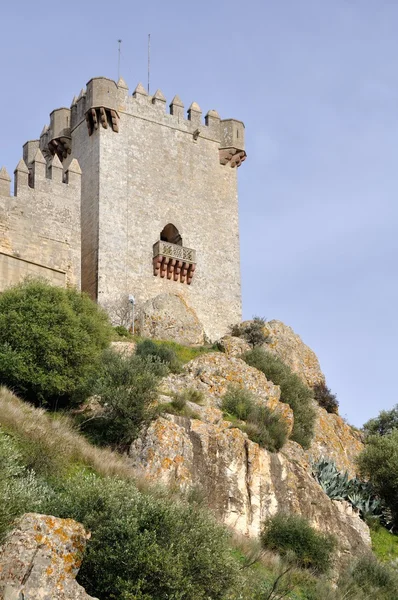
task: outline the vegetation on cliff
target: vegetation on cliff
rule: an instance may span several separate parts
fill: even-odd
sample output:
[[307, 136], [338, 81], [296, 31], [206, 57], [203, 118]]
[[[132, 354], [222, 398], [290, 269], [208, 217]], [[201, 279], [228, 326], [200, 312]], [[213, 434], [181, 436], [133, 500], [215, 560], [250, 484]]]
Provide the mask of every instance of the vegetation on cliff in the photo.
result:
[[250, 439], [272, 452], [278, 452], [288, 440], [288, 433], [286, 421], [276, 411], [272, 411], [266, 406], [260, 403], [250, 391], [244, 388], [235, 386], [230, 386], [222, 401], [222, 408], [227, 419], [234, 416], [238, 421], [234, 420], [234, 424], [247, 434]]
[[260, 348], [254, 348], [253, 350], [245, 354], [243, 358], [249, 365], [254, 367], [263, 372], [267, 379], [280, 386], [281, 392], [281, 401], [290, 405], [293, 410], [294, 416], [294, 424], [291, 438], [298, 443], [304, 448], [308, 448], [312, 440], [315, 417], [315, 412], [312, 406], [312, 402], [314, 398], [312, 390], [304, 384], [298, 376], [285, 364], [277, 357], [266, 351]]

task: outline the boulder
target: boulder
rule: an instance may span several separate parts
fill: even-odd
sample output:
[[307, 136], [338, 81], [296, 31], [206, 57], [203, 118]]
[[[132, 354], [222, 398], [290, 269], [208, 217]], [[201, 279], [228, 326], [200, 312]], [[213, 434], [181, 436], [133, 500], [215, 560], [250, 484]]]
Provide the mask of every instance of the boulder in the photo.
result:
[[277, 320], [273, 320], [265, 323], [264, 332], [268, 339], [264, 349], [274, 354], [278, 357], [286, 364], [301, 378], [304, 383], [311, 387], [317, 384], [325, 382], [325, 377], [321, 370], [318, 359], [314, 352], [301, 340], [300, 336], [295, 333], [292, 328]]
[[27, 513], [16, 524], [15, 528], [8, 536], [4, 545], [0, 549], [0, 599], [9, 600], [97, 600], [86, 594], [85, 590], [75, 580], [77, 574], [80, 567], [88, 535], [82, 525], [70, 519], [61, 519], [41, 514]]
[[246, 352], [250, 351], [252, 349], [249, 343], [243, 339], [229, 335], [226, 335], [218, 341], [218, 345], [225, 354], [230, 357], [236, 357], [238, 358]]
[[144, 337], [175, 341], [181, 344], [190, 345], [202, 345], [204, 342], [204, 330], [194, 310], [187, 305], [184, 299], [179, 296], [171, 294], [162, 294], [145, 302], [140, 309], [136, 324], [137, 333]]
[[131, 446], [130, 455], [133, 465], [148, 479], [183, 488], [198, 488], [205, 497], [209, 505], [223, 522], [239, 533], [252, 537], [258, 537], [263, 521], [280, 510], [302, 515], [319, 530], [334, 534], [339, 541], [338, 560], [342, 563], [349, 557], [361, 555], [369, 551], [371, 543], [368, 527], [349, 506], [331, 501], [309, 473], [308, 461], [302, 448], [294, 442], [289, 442], [280, 453], [276, 454], [267, 451], [248, 439], [247, 435], [222, 418], [221, 412], [214, 408], [201, 410], [199, 419], [171, 415], [163, 416], [152, 423], [143, 437]]

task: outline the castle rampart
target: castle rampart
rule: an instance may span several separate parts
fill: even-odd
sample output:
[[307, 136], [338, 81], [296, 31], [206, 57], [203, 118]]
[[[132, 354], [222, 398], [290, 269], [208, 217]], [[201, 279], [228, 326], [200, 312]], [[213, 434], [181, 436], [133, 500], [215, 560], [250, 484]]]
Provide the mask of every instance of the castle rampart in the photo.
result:
[[[11, 179], [5, 169], [0, 170], [0, 289], [4, 289], [30, 275], [45, 277], [57, 285], [71, 284], [80, 287], [81, 274], [80, 259], [80, 202], [81, 172], [77, 161], [73, 161], [65, 172], [57, 156], [47, 165], [36, 140], [24, 145], [24, 155], [28, 161], [28, 166], [22, 158], [14, 172], [14, 196], [10, 195]], [[36, 153], [32, 157], [32, 151], [36, 145]]]

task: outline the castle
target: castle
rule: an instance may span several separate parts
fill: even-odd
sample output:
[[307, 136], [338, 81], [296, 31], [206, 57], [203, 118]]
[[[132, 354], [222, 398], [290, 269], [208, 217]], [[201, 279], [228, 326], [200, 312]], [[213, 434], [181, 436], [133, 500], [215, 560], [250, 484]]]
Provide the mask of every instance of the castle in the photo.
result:
[[103, 77], [91, 79], [69, 108], [55, 109], [50, 116], [50, 125], [44, 127], [39, 140], [28, 141], [23, 148], [23, 158], [15, 169], [14, 197], [10, 195], [11, 178], [3, 167], [0, 171], [0, 290], [18, 282], [27, 275], [44, 276], [56, 285], [74, 285], [87, 292], [110, 312], [111, 316], [127, 305], [129, 296], [134, 295], [138, 312], [147, 300], [165, 293], [180, 296], [196, 313], [209, 339], [215, 339], [226, 332], [229, 325], [241, 320], [241, 304], [237, 177], [237, 168], [246, 157], [243, 122], [233, 119], [221, 120], [215, 109], [208, 111], [203, 122], [201, 108], [194, 102], [190, 105], [186, 119], [183, 102], [175, 95], [166, 113], [166, 99], [159, 90], [151, 97], [140, 83], [131, 96], [123, 78], [116, 82]]

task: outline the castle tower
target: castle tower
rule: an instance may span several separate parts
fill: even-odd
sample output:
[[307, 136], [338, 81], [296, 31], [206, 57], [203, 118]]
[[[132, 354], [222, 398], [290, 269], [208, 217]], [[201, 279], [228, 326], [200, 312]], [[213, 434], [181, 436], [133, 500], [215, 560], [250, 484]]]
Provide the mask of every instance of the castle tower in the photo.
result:
[[233, 119], [221, 120], [216, 110], [209, 110], [204, 119], [197, 103], [193, 101], [186, 114], [181, 99], [176, 95], [166, 111], [166, 99], [159, 90], [151, 97], [140, 83], [131, 96], [123, 78], [117, 82], [100, 77], [92, 79], [73, 101], [70, 109], [63, 108], [52, 111], [50, 126], [43, 129], [39, 144], [26, 149], [26, 155], [39, 146], [48, 163], [55, 156], [66, 171], [73, 158], [77, 160], [81, 168], [81, 274], [82, 288], [109, 310], [128, 302], [128, 295], [134, 295], [138, 311], [147, 300], [164, 293], [178, 295], [195, 311], [210, 339], [215, 339], [226, 332], [229, 325], [241, 319], [240, 257], [238, 219], [237, 168], [245, 158], [244, 123]]

